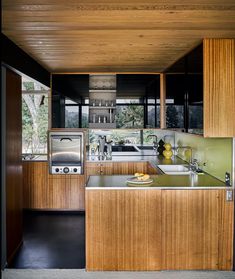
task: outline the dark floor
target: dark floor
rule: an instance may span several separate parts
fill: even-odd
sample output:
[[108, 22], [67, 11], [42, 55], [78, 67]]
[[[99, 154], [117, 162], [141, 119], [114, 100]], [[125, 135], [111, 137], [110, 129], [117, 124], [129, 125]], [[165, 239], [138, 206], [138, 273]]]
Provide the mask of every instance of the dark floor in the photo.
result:
[[75, 268], [77, 269], [85, 267], [85, 217], [84, 213], [76, 212], [50, 212], [28, 211], [24, 211], [24, 241], [22, 246], [10, 266], [10, 268], [59, 268], [71, 269]]

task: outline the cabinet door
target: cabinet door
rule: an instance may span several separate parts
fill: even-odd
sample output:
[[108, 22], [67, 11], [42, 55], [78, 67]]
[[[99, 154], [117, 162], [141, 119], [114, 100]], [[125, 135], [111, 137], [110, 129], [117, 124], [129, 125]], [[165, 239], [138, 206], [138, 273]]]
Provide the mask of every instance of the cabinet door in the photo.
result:
[[113, 175], [127, 175], [132, 174], [134, 173], [130, 173], [129, 169], [128, 165], [129, 167], [129, 163], [127, 162], [114, 162], [113, 165]]
[[83, 210], [85, 209], [85, 185], [84, 187], [85, 180], [85, 176], [83, 175], [70, 175], [70, 179], [69, 192], [70, 193], [69, 200], [69, 207], [70, 209]]
[[147, 171], [147, 162], [128, 162], [128, 170], [129, 174], [133, 174], [137, 172], [140, 173], [146, 173]]
[[46, 162], [23, 162], [23, 174], [24, 202], [24, 208], [32, 208], [39, 209], [48, 208], [49, 205], [48, 202], [49, 197], [48, 180], [49, 175], [48, 170], [48, 163]]
[[157, 168], [153, 167], [148, 161], [147, 166], [147, 173], [150, 175], [155, 175], [159, 174], [159, 170], [158, 172]]
[[98, 163], [88, 162], [86, 164], [86, 172], [87, 180], [89, 176], [92, 175], [100, 175], [100, 165], [102, 164]]
[[113, 164], [111, 163], [101, 163], [100, 166], [100, 175], [112, 175], [113, 173]]
[[[163, 190], [162, 196], [162, 269], [179, 269], [184, 270], [202, 269], [207, 270], [226, 269], [231, 269], [232, 265], [232, 241], [227, 232], [232, 230], [233, 222], [228, 211], [233, 209], [233, 203], [226, 202], [224, 192], [220, 190], [177, 190], [173, 191], [167, 190]], [[223, 244], [229, 239], [226, 251], [221, 248], [226, 246]], [[224, 215], [226, 212], [228, 219], [226, 220]], [[221, 256], [221, 251], [223, 251], [223, 256]], [[220, 261], [221, 257], [224, 260]]]
[[86, 194], [86, 267], [88, 271], [107, 270], [134, 271], [161, 270], [161, 190], [107, 190], [88, 190]]
[[206, 39], [203, 41], [204, 47], [204, 121], [204, 137], [235, 137], [235, 89], [235, 39]]

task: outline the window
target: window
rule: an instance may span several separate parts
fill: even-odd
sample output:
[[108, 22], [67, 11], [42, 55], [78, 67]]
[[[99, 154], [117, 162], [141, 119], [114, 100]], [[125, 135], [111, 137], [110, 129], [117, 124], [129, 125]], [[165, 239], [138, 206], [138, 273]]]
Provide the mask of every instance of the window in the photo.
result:
[[167, 105], [166, 108], [166, 122], [167, 128], [184, 128], [184, 106], [182, 105]]
[[37, 82], [23, 76], [22, 81], [22, 154], [47, 154], [47, 142], [48, 120], [48, 93], [49, 87], [44, 86]]
[[67, 98], [66, 97], [65, 104], [65, 128], [88, 128], [89, 108], [89, 99], [87, 98], [83, 100], [82, 99], [83, 104], [78, 103]]
[[65, 105], [65, 128], [78, 128], [79, 126], [79, 106], [77, 105]]
[[144, 126], [144, 107], [142, 99], [136, 98], [126, 99], [122, 98], [122, 99], [118, 98], [116, 101], [116, 124], [117, 128], [143, 128]]

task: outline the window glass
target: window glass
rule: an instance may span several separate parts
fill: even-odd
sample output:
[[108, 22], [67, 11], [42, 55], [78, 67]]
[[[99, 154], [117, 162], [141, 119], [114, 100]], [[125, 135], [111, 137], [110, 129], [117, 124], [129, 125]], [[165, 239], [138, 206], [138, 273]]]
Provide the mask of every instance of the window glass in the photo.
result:
[[87, 106], [82, 106], [82, 128], [88, 128], [89, 110], [89, 107]]
[[116, 104], [141, 104], [143, 103], [143, 99], [141, 98], [117, 98], [116, 100]]
[[143, 128], [144, 126], [144, 107], [141, 105], [117, 105], [116, 108], [116, 124], [117, 128]]
[[73, 104], [72, 106], [66, 105], [65, 108], [65, 128], [79, 128], [79, 106], [75, 106]]
[[182, 105], [169, 105], [167, 106], [166, 107], [166, 122], [167, 128], [184, 128], [184, 106]]
[[22, 81], [22, 154], [47, 154], [47, 142], [48, 120], [48, 89], [50, 88], [44, 86], [37, 82], [27, 78], [23, 76]]
[[203, 107], [199, 105], [189, 105], [189, 130], [187, 130], [191, 133], [199, 134], [203, 134]]
[[[147, 126], [145, 127], [154, 128], [159, 128], [160, 126], [160, 107], [159, 105], [155, 106], [148, 105], [147, 108], [148, 117]], [[156, 109], [156, 113], [155, 111]]]

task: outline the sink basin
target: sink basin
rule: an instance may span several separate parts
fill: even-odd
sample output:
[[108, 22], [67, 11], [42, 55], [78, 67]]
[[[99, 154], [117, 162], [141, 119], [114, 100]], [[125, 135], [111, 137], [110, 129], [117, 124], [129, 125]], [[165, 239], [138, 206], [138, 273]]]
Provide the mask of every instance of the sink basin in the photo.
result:
[[172, 175], [188, 175], [192, 173], [192, 171], [190, 171], [188, 167], [184, 165], [158, 165], [158, 169], [159, 167], [161, 171], [162, 170], [165, 174]]
[[137, 146], [138, 149], [143, 150], [153, 150], [153, 146]]
[[138, 152], [138, 150], [134, 147], [136, 146], [128, 145], [130, 146], [126, 145], [115, 145], [113, 146], [112, 147], [112, 151], [115, 152]]

